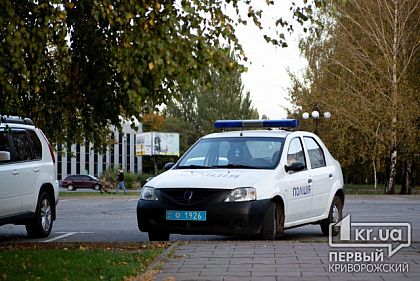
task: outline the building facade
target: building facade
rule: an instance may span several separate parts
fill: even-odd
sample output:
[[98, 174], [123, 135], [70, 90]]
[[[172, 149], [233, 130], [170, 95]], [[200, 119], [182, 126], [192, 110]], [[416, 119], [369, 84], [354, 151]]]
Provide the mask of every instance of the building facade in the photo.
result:
[[88, 142], [81, 144], [64, 145], [60, 144], [56, 146], [56, 153], [55, 151], [57, 179], [60, 180], [71, 174], [89, 174], [99, 178], [105, 170], [112, 168], [117, 168], [136, 173], [141, 173], [142, 169], [142, 157], [137, 157], [135, 153], [136, 145], [136, 133], [142, 132], [142, 128], [141, 123], [135, 124], [139, 127], [137, 131], [131, 128], [130, 122], [123, 122], [121, 134], [114, 126], [112, 130], [111, 138], [115, 139], [115, 144], [108, 146], [105, 153], [100, 153], [94, 150], [92, 144]]

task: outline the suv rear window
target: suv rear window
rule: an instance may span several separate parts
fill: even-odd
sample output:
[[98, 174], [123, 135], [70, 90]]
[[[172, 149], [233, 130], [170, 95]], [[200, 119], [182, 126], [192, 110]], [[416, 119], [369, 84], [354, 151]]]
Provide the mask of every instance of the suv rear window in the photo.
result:
[[28, 130], [29, 136], [32, 142], [33, 154], [33, 158], [37, 160], [43, 159], [42, 158], [42, 145], [38, 137], [35, 132], [36, 131]]
[[14, 161], [23, 161], [30, 160], [32, 159], [31, 154], [30, 148], [30, 144], [26, 131], [12, 131], [12, 140], [14, 149], [13, 158]]

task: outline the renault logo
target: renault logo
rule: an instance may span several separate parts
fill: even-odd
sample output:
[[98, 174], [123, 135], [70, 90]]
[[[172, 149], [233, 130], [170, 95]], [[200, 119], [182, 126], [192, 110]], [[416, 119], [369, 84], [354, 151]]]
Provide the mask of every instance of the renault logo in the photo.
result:
[[190, 201], [193, 195], [193, 191], [186, 191], [184, 194], [184, 198], [186, 201]]

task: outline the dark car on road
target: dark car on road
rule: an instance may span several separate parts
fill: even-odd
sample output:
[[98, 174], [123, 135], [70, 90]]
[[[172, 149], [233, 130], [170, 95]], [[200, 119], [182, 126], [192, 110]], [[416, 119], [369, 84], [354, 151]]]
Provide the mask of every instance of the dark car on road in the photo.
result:
[[95, 177], [91, 175], [70, 175], [60, 182], [60, 186], [64, 188], [66, 188], [70, 191], [73, 191], [79, 188], [89, 188], [97, 190], [101, 190], [101, 184], [100, 180]]

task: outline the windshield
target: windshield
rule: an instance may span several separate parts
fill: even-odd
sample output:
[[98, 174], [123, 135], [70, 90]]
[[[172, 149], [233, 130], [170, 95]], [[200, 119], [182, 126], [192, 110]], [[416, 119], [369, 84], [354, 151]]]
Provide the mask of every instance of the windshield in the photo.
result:
[[280, 138], [254, 137], [234, 137], [232, 138], [219, 138], [203, 139], [191, 148], [181, 160], [177, 166], [178, 169], [188, 168], [195, 169], [218, 168], [267, 169], [274, 169], [278, 164], [283, 147], [284, 139]]

